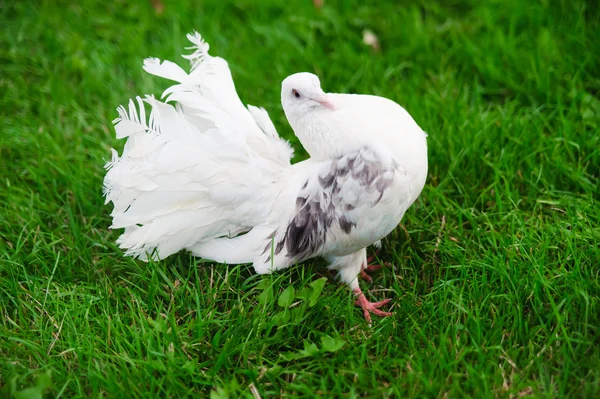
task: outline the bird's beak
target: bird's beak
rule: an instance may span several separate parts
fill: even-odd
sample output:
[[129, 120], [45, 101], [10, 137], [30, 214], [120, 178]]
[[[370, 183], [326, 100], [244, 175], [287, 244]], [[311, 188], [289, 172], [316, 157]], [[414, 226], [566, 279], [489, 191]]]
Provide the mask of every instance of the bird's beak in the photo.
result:
[[321, 105], [331, 110], [335, 110], [335, 108], [328, 95], [324, 93], [319, 95], [314, 98], [314, 101], [318, 102]]

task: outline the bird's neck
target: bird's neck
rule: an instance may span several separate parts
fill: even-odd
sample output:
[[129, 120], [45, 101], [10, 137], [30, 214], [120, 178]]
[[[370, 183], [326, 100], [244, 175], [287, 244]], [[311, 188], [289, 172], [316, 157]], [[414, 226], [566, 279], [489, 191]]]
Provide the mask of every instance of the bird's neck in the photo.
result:
[[313, 112], [308, 113], [291, 124], [296, 135], [307, 152], [314, 161], [321, 161], [336, 158], [347, 153], [365, 147], [364, 137], [359, 137], [343, 130], [327, 117], [323, 118], [321, 114], [330, 111], [326, 110], [318, 110]]
[[317, 161], [335, 158], [341, 155], [366, 147], [384, 146], [400, 158], [408, 154], [413, 154], [417, 158], [421, 158], [427, 153], [426, 135], [415, 123], [407, 129], [400, 129], [383, 134], [370, 130], [368, 126], [351, 125], [344, 127], [346, 121], [335, 118], [329, 118], [326, 114], [329, 110], [319, 110], [307, 114], [290, 123], [296, 135], [305, 149], [312, 158]]

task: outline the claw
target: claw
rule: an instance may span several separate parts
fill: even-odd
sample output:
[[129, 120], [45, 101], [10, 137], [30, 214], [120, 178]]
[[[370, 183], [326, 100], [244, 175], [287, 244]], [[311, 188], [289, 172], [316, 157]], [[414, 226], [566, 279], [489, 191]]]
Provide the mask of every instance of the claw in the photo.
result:
[[378, 309], [392, 301], [389, 299], [384, 299], [383, 301], [375, 302], [371, 302], [367, 300], [365, 296], [359, 288], [353, 290], [357, 296], [357, 301], [356, 299], [355, 305], [361, 307], [365, 318], [368, 323], [371, 324], [371, 319], [370, 312], [380, 317], [385, 317], [393, 315], [391, 312], [385, 312]]

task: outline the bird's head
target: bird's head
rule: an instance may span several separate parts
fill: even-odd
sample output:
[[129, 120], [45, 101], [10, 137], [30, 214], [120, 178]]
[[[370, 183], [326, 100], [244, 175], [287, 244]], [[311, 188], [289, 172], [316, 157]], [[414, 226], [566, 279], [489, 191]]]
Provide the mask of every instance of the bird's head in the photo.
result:
[[295, 121], [312, 111], [318, 109], [323, 109], [334, 110], [335, 108], [331, 101], [331, 99], [321, 88], [319, 79], [316, 75], [305, 72], [291, 75], [284, 79], [282, 83], [281, 100], [284, 111], [289, 122], [293, 125]]

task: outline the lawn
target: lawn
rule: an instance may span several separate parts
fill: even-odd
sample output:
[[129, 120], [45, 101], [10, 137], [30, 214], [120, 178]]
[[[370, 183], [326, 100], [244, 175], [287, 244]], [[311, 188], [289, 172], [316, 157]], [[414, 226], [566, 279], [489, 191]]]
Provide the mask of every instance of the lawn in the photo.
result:
[[[574, 0], [326, 1], [320, 10], [309, 0], [269, 1], [163, 1], [84, 1], [0, 1], [0, 397], [39, 398], [44, 389], [48, 397], [361, 397], [470, 398], [505, 397], [600, 397], [600, 13], [597, 3]], [[188, 44], [184, 35], [196, 28], [211, 45], [211, 54], [228, 59], [242, 102], [266, 107], [280, 133], [296, 145], [296, 161], [305, 157], [286, 120], [279, 101], [280, 81], [296, 71], [317, 72], [326, 91], [375, 94], [393, 99], [405, 107], [429, 135], [429, 180], [420, 198], [407, 213], [400, 227], [384, 240], [380, 258], [394, 266], [374, 275], [373, 284], [361, 283], [372, 299], [392, 298], [393, 316], [366, 324], [349, 291], [317, 261], [268, 276], [257, 276], [249, 265], [231, 266], [212, 264], [181, 253], [160, 262], [145, 263], [124, 257], [114, 242], [120, 232], [109, 230], [111, 207], [103, 205], [102, 182], [111, 147], [123, 148], [112, 127], [118, 105], [139, 94], [160, 94], [170, 83], [142, 72], [141, 61], [150, 55], [188, 65], [179, 55]], [[363, 29], [369, 29], [380, 39], [380, 52], [363, 43]]]

